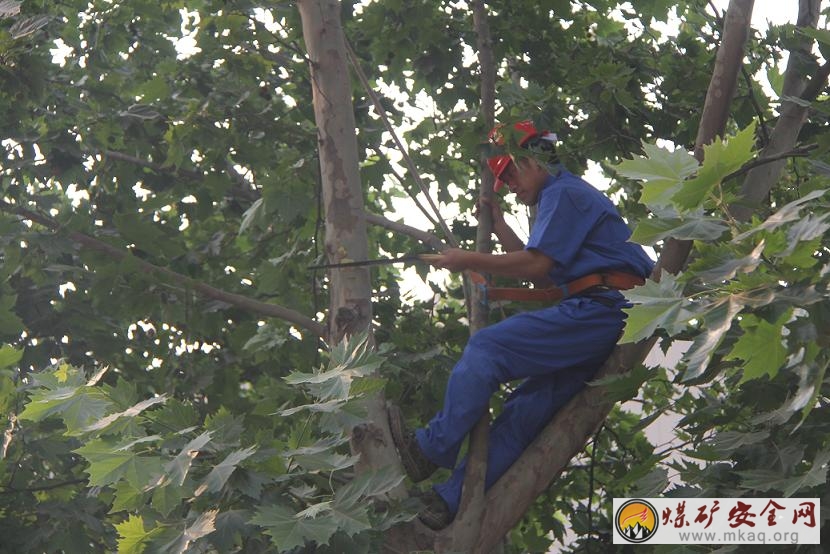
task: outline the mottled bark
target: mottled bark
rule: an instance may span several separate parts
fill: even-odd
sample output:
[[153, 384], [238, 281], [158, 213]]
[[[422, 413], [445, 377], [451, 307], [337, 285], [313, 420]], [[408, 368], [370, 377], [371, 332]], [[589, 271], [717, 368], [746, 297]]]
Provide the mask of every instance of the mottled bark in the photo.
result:
[[[348, 67], [346, 43], [340, 16], [340, 2], [333, 0], [300, 0], [297, 4], [302, 21], [303, 35], [308, 54], [312, 84], [314, 113], [318, 131], [318, 141], [325, 225], [325, 249], [330, 263], [336, 263], [346, 258], [355, 260], [366, 259], [368, 255], [367, 224], [358, 166], [359, 161], [354, 119], [351, 81]], [[363, 267], [330, 270], [330, 285], [329, 332], [331, 344], [338, 342], [346, 335], [367, 331], [372, 320], [371, 286], [369, 269]], [[391, 441], [386, 415], [384, 395], [378, 393], [368, 401], [368, 422], [353, 432], [352, 448], [362, 456], [358, 471], [400, 464]], [[395, 494], [404, 495], [403, 486]]]

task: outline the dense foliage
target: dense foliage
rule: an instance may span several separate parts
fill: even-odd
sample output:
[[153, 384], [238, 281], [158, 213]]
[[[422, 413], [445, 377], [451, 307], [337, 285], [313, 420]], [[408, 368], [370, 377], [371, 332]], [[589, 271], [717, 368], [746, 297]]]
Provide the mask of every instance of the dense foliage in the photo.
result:
[[[312, 332], [197, 293], [197, 282], [322, 319], [326, 279], [305, 267], [322, 259], [322, 210], [310, 79], [297, 9], [292, 3], [262, 4], [246, 0], [5, 2], [0, 2], [0, 137], [2, 141], [0, 227], [0, 412], [8, 415], [0, 458], [0, 550], [6, 552], [375, 551], [389, 526], [412, 517], [414, 507], [386, 495], [402, 478], [390, 470], [356, 473], [347, 433], [362, 418], [363, 399], [381, 389], [421, 422], [439, 406], [446, 377], [467, 336], [457, 282], [439, 288], [435, 302], [408, 302], [396, 268], [375, 269], [375, 351], [362, 336], [341, 345], [325, 345]], [[679, 340], [692, 342], [676, 369], [641, 368], [608, 384], [621, 401], [637, 397], [643, 412], [617, 410], [575, 463], [539, 500], [511, 536], [510, 551], [544, 552], [571, 529], [570, 549], [610, 541], [610, 499], [627, 495], [825, 495], [829, 454], [826, 374], [830, 314], [827, 293], [827, 109], [820, 98], [802, 137], [819, 147], [789, 163], [779, 185], [751, 222], [736, 222], [727, 211], [739, 191], [740, 168], [755, 156], [775, 118], [775, 103], [757, 83], [768, 71], [777, 87], [781, 76], [769, 69], [798, 35], [790, 26], [752, 37], [726, 140], [709, 147], [702, 167], [687, 152], [693, 145], [721, 27], [705, 1], [663, 2], [501, 0], [487, 3], [499, 72], [498, 95], [502, 119], [531, 117], [560, 134], [564, 162], [577, 172], [592, 160], [616, 176], [612, 187], [639, 240], [659, 249], [667, 236], [696, 240], [689, 270], [636, 290], [625, 341], [660, 333], [664, 350]], [[477, 120], [478, 84], [472, 17], [463, 2], [386, 0], [342, 7], [347, 35], [371, 80], [400, 89], [402, 98], [382, 98], [418, 166], [442, 203], [456, 202], [466, 214], [473, 205], [478, 149], [486, 130]], [[364, 91], [355, 86], [355, 106], [367, 211], [397, 219], [392, 200], [414, 194], [414, 186], [387, 159], [391, 147]], [[369, 246], [373, 255], [421, 249], [410, 237], [372, 226]], [[652, 445], [642, 431], [662, 414], [677, 415], [676, 444]], [[79, 233], [130, 255], [119, 258], [78, 241]], [[671, 16], [682, 21], [675, 36], [665, 37], [656, 29]], [[463, 218], [452, 229], [468, 246], [474, 233]], [[174, 271], [185, 280], [148, 271], [141, 261]], [[54, 222], [56, 231], [32, 220], [22, 209]], [[809, 76], [819, 62], [805, 58], [802, 69]], [[665, 139], [678, 150], [654, 147]]]

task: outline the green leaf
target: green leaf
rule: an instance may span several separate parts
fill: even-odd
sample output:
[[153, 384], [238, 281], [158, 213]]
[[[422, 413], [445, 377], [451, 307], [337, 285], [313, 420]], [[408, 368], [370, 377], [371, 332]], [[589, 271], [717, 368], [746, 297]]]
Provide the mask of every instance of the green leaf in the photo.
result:
[[121, 236], [145, 252], [152, 253], [160, 253], [169, 258], [173, 258], [185, 254], [177, 241], [172, 240], [168, 233], [152, 223], [145, 221], [138, 213], [119, 213], [114, 216], [113, 220]]
[[680, 218], [674, 219], [652, 218], [640, 220], [631, 237], [631, 241], [644, 245], [653, 245], [667, 237], [671, 237], [681, 240], [697, 240], [710, 241], [718, 239], [729, 228], [723, 221], [713, 217], [699, 215], [687, 220]]
[[[785, 258], [793, 254], [796, 248], [803, 242], [807, 242], [819, 247], [815, 241], [823, 236], [830, 228], [830, 224], [825, 223], [830, 214], [824, 214], [815, 218], [810, 215], [795, 222], [788, 231], [788, 247], [782, 252], [777, 254], [777, 257]], [[811, 256], [817, 248], [808, 249], [807, 254]]]
[[201, 538], [215, 531], [215, 521], [219, 510], [210, 510], [198, 515], [192, 524], [188, 525], [176, 538], [161, 547], [161, 552], [169, 552], [175, 554], [181, 554], [187, 551], [191, 544]]
[[656, 497], [661, 495], [669, 485], [668, 470], [663, 467], [656, 467], [644, 476], [638, 479], [633, 483], [634, 489], [631, 496], [642, 498]]
[[123, 523], [115, 524], [115, 528], [118, 534], [118, 554], [142, 554], [150, 540], [162, 531], [158, 528], [154, 528], [149, 531], [145, 530], [144, 522], [141, 515], [131, 515]]
[[319, 519], [300, 517], [287, 508], [276, 505], [260, 508], [250, 522], [263, 527], [268, 535], [272, 537], [272, 543], [282, 551], [304, 546], [306, 542], [313, 542], [319, 545], [326, 545], [333, 534], [338, 530], [337, 525], [332, 519]]
[[98, 431], [104, 429], [120, 418], [134, 418], [145, 410], [157, 404], [165, 402], [168, 398], [165, 394], [142, 401], [124, 411], [111, 414], [90, 425], [83, 429], [84, 432], [89, 432]]
[[330, 362], [327, 370], [313, 373], [293, 372], [284, 378], [287, 383], [294, 385], [304, 385], [317, 400], [326, 402], [321, 402], [312, 406], [318, 411], [333, 411], [337, 406], [337, 402], [329, 402], [333, 400], [346, 400], [353, 396], [350, 392], [352, 383], [359, 378], [364, 378], [375, 375], [380, 368], [385, 362], [385, 358], [373, 349], [364, 332], [355, 338], [345, 340], [330, 350]]
[[762, 469], [735, 471], [737, 475], [741, 477], [740, 487], [754, 491], [765, 492], [772, 490], [780, 491], [784, 497], [790, 497], [799, 493], [803, 495], [809, 494], [816, 487], [822, 487], [826, 485], [828, 470], [828, 462], [830, 462], [830, 451], [820, 451], [816, 456], [809, 471], [801, 475], [787, 476], [778, 471]]
[[717, 301], [714, 308], [709, 308], [703, 317], [704, 332], [697, 336], [689, 349], [684, 355], [686, 362], [686, 370], [683, 376], [684, 381], [692, 380], [702, 375], [707, 368], [715, 351], [721, 344], [725, 335], [729, 330], [736, 315], [740, 312], [744, 305], [740, 297], [735, 295], [731, 295], [724, 300]]
[[17, 299], [17, 295], [4, 293], [0, 298], [0, 334], [13, 337], [18, 336], [25, 328], [23, 322], [15, 311], [15, 306]]
[[740, 324], [744, 332], [724, 359], [729, 360], [739, 359], [744, 361], [744, 371], [740, 383], [759, 378], [765, 374], [774, 377], [785, 363], [787, 355], [787, 350], [782, 338], [782, 329], [785, 321], [789, 320], [790, 314], [788, 310], [776, 323], [770, 323], [751, 314], [744, 316]]
[[250, 228], [253, 226], [261, 226], [266, 220], [267, 213], [265, 208], [264, 199], [261, 197], [254, 201], [252, 205], [245, 211], [238, 233], [240, 235], [244, 234]]
[[696, 177], [684, 182], [680, 190], [671, 197], [672, 204], [679, 209], [688, 211], [702, 208], [704, 200], [715, 185], [719, 184], [726, 176], [741, 168], [754, 155], [755, 133], [755, 124], [753, 123], [726, 141], [716, 138], [712, 144], [704, 146], [704, 162]]
[[404, 477], [401, 473], [390, 466], [376, 470], [367, 471], [360, 474], [353, 479], [347, 484], [336, 491], [335, 498], [339, 502], [348, 504], [355, 503], [364, 498], [384, 495], [399, 485], [403, 482]]
[[708, 442], [720, 456], [728, 457], [741, 448], [745, 446], [755, 445], [767, 439], [770, 435], [769, 431], [763, 430], [764, 431], [750, 432], [728, 431], [719, 432], [711, 439]]
[[233, 473], [237, 465], [252, 455], [257, 451], [256, 447], [250, 447], [245, 449], [235, 451], [231, 453], [219, 464], [215, 466], [196, 490], [194, 496], [198, 496], [206, 492], [219, 492], [223, 487], [232, 473]]
[[157, 457], [137, 455], [128, 449], [137, 442], [121, 443], [108, 439], [97, 439], [73, 451], [84, 457], [90, 464], [85, 470], [89, 477], [89, 485], [94, 486], [103, 486], [110, 485], [124, 478], [134, 488], [141, 490], [152, 480], [160, 475], [162, 468], [161, 459]]
[[766, 241], [761, 240], [755, 247], [750, 254], [737, 258], [734, 250], [723, 245], [719, 245], [718, 249], [714, 251], [708, 251], [704, 248], [700, 248], [700, 259], [696, 260], [689, 268], [690, 273], [705, 283], [717, 283], [733, 279], [739, 273], [753, 273], [761, 263]]
[[368, 512], [369, 507], [368, 503], [359, 503], [351, 498], [343, 498], [335, 495], [335, 499], [331, 504], [331, 513], [327, 516], [334, 520], [334, 524], [340, 532], [343, 532], [350, 536], [360, 532], [371, 528]]
[[688, 303], [682, 295], [682, 287], [671, 274], [664, 273], [659, 283], [650, 280], [644, 285], [630, 290], [625, 293], [626, 297], [635, 305], [631, 308], [625, 310], [628, 315], [625, 330], [620, 342], [635, 342], [650, 337], [657, 328], [664, 328], [670, 331], [683, 328], [691, 316], [683, 307]]
[[821, 190], [815, 190], [800, 198], [781, 207], [761, 224], [735, 237], [732, 242], [737, 243], [758, 232], [763, 231], [771, 231], [789, 222], [795, 221], [800, 219], [800, 211], [805, 204], [824, 195], [828, 189]]
[[4, 369], [17, 364], [24, 354], [23, 350], [18, 350], [10, 345], [3, 345], [0, 349], [0, 369]]
[[155, 487], [152, 494], [151, 503], [152, 507], [164, 517], [168, 517], [173, 510], [182, 506], [182, 502], [188, 492], [187, 483], [181, 486], [171, 483], [166, 484], [166, 485]]
[[663, 207], [668, 206], [671, 197], [685, 179], [694, 173], [698, 168], [698, 162], [693, 156], [684, 150], [680, 149], [672, 151], [649, 144], [644, 144], [643, 149], [646, 156], [629, 160], [625, 160], [615, 167], [616, 171], [628, 179], [644, 181], [641, 198], [642, 203], [651, 207]]
[[201, 434], [186, 444], [181, 450], [177, 456], [164, 467], [167, 478], [176, 486], [182, 486], [191, 466], [193, 460], [198, 454], [211, 440], [211, 432], [206, 431]]
[[641, 364], [639, 364], [630, 371], [623, 374], [610, 375], [590, 382], [588, 386], [603, 386], [606, 390], [605, 396], [610, 401], [615, 402], [619, 402], [631, 399], [637, 396], [643, 383], [647, 381], [652, 374], [648, 368]]
[[306, 410], [315, 413], [332, 413], [337, 411], [348, 401], [336, 399], [323, 402], [302, 405], [283, 410], [276, 412], [276, 415], [287, 417], [299, 412]]
[[40, 421], [52, 415], [59, 415], [63, 420], [69, 433], [76, 434], [83, 431], [91, 422], [101, 419], [112, 405], [102, 391], [96, 388], [81, 386], [69, 386], [53, 389], [43, 389], [37, 390], [32, 394], [28, 403], [19, 418]]
[[329, 472], [342, 470], [353, 466], [358, 460], [360, 456], [353, 456], [342, 454], [328, 452], [330, 453], [297, 454], [292, 456], [295, 462], [309, 472]]
[[816, 406], [817, 399], [821, 392], [821, 386], [824, 381], [827, 370], [830, 362], [825, 362], [820, 364], [812, 363], [806, 363], [800, 364], [793, 370], [800, 376], [798, 388], [796, 393], [788, 404], [787, 408], [791, 410], [801, 410], [801, 419], [798, 426], [802, 425], [810, 413]]
[[137, 511], [144, 506], [146, 501], [145, 494], [137, 488], [132, 486], [126, 481], [119, 481], [114, 487], [114, 499], [109, 513], [111, 514], [123, 511], [128, 511], [133, 512]]
[[33, 34], [47, 26], [52, 18], [47, 15], [37, 15], [31, 17], [20, 19], [13, 24], [9, 29], [9, 33], [13, 39], [17, 40]]

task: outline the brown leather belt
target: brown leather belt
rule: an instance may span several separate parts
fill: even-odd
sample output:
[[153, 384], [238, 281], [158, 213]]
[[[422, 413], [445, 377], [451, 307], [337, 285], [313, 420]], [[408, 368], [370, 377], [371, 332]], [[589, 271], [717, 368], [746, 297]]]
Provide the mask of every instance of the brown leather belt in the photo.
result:
[[565, 298], [582, 295], [589, 291], [616, 290], [626, 290], [645, 284], [645, 279], [635, 275], [618, 271], [610, 271], [586, 275], [563, 285], [543, 288], [491, 287], [483, 276], [473, 273], [472, 279], [482, 293], [484, 302], [504, 300], [518, 301], [557, 302]]

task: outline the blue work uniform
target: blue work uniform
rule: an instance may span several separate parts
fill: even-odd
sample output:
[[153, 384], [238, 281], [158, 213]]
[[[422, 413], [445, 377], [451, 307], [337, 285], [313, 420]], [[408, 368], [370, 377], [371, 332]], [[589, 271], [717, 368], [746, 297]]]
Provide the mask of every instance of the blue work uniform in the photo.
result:
[[[489, 399], [502, 383], [521, 379], [525, 380], [509, 395], [501, 413], [491, 424], [485, 488], [489, 488], [512, 464], [552, 418], [555, 413], [583, 388], [610, 355], [623, 330], [625, 298], [618, 290], [604, 290], [567, 298], [553, 306], [514, 315], [473, 335], [450, 375], [442, 410], [424, 428], [416, 429], [416, 438], [425, 456], [440, 467], [454, 468], [464, 438], [489, 407]], [[547, 179], [540, 192], [537, 215], [526, 248], [538, 250], [555, 261], [549, 275], [555, 284], [562, 285], [588, 274], [612, 270], [627, 272], [644, 278], [650, 275], [653, 263], [640, 246], [629, 241], [630, 231], [609, 199], [581, 178], [561, 169]], [[454, 514], [458, 511], [465, 467], [463, 461], [447, 481], [434, 487]]]

